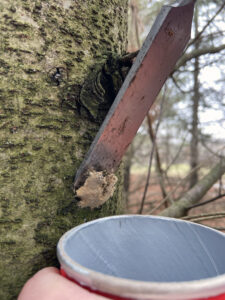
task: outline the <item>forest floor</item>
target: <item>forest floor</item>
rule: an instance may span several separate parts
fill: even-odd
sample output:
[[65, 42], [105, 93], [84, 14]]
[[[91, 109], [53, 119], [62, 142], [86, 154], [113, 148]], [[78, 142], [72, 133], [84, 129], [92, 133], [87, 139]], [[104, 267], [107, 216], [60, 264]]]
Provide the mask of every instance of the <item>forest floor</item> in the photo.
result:
[[[212, 217], [207, 216], [208, 220], [197, 221], [202, 224], [221, 230], [225, 233], [225, 196], [219, 199], [208, 204], [193, 208], [188, 211], [188, 216], [199, 216], [202, 214], [214, 214], [221, 213], [220, 217], [217, 215], [212, 218]], [[129, 195], [127, 206], [127, 213], [130, 214], [134, 213], [135, 214], [139, 212], [144, 191], [146, 182], [146, 174], [132, 174], [130, 182]], [[165, 208], [165, 204], [162, 204], [157, 210], [156, 207], [161, 203], [163, 198], [159, 183], [157, 182], [156, 178], [152, 177], [150, 184], [148, 188], [145, 200], [145, 204], [143, 210], [143, 214], [147, 214], [156, 215], [160, 213]], [[187, 186], [183, 184], [178, 184], [181, 179], [174, 177], [170, 179], [170, 184], [166, 186], [166, 192], [172, 196], [170, 196], [172, 200], [179, 198], [179, 196], [187, 190]], [[218, 196], [219, 190], [219, 185], [215, 184], [201, 200], [201, 202], [211, 199]], [[224, 194], [224, 188], [222, 192]]]

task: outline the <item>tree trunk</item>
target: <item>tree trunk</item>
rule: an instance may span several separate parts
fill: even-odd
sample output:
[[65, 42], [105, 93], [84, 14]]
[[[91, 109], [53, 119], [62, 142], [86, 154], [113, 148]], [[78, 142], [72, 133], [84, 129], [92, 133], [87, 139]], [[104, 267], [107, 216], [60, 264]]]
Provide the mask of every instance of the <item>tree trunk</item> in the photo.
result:
[[176, 202], [166, 209], [161, 212], [160, 215], [171, 217], [178, 218], [185, 216], [187, 212], [190, 207], [191, 206], [199, 202], [202, 198], [208, 191], [213, 185], [217, 181], [218, 181], [225, 172], [225, 158], [221, 158], [220, 162], [212, 168], [210, 172], [206, 175], [187, 192]]
[[3, 0], [0, 4], [0, 77], [0, 158], [1, 162], [0, 175], [0, 198], [1, 202], [0, 219], [0, 230], [1, 260], [0, 265], [1, 285], [0, 299], [15, 299], [24, 282], [40, 268], [49, 265], [57, 265], [55, 250], [56, 244], [61, 235], [73, 226], [100, 217], [120, 213], [122, 209], [122, 176], [118, 171], [119, 180], [118, 187], [112, 198], [101, 207], [93, 210], [79, 207], [72, 190], [74, 176], [97, 131], [106, 111], [100, 114], [96, 103], [93, 111], [92, 96], [84, 93], [85, 99], [81, 97], [84, 84], [88, 83], [90, 77], [101, 64], [108, 51], [121, 55], [126, 48], [127, 14], [127, 0], [97, 0], [81, 1], [61, 0], [31, 1], [23, 0], [7, 1]]
[[[190, 164], [191, 170], [195, 170], [191, 173], [190, 180], [190, 188], [194, 186], [197, 183], [198, 179], [198, 169], [197, 167], [199, 163], [198, 139], [198, 134], [199, 112], [198, 114], [199, 108], [200, 95], [199, 76], [199, 71], [200, 73], [199, 64], [199, 57], [195, 57], [197, 58], [194, 58], [194, 71], [193, 75], [194, 83], [194, 89], [192, 101], [192, 117], [191, 134], [190, 155]], [[198, 34], [198, 12], [197, 5], [196, 5], [194, 21], [195, 27], [195, 35], [197, 38]], [[197, 39], [194, 45], [196, 51], [199, 47], [199, 40]]]

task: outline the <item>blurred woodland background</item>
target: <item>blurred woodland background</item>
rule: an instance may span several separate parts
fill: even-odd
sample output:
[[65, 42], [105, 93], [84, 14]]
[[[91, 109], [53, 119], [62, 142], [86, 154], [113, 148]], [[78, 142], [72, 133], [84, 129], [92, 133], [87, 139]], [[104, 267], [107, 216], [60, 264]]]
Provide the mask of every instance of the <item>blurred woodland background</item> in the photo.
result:
[[[183, 56], [179, 61], [154, 105], [151, 109], [126, 154], [125, 161], [126, 170], [125, 179], [125, 187], [127, 199], [127, 213], [158, 214], [186, 219], [204, 224], [220, 230], [225, 231], [225, 161], [225, 99], [224, 95], [225, 65], [225, 2], [221, 0], [213, 1], [203, 0], [196, 3], [191, 39]], [[139, 49], [150, 29], [155, 18], [165, 1], [153, 0], [130, 0], [129, 7], [129, 35], [128, 52], [133, 52]]]

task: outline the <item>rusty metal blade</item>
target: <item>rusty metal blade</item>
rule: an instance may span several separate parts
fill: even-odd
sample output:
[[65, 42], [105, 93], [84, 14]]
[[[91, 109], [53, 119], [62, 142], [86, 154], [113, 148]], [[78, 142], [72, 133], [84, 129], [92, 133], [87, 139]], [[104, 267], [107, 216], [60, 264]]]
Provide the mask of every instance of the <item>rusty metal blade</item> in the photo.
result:
[[74, 185], [74, 190], [79, 186], [83, 176], [88, 170], [105, 171], [109, 173], [115, 172], [120, 163], [122, 157], [132, 140], [151, 106], [182, 53], [190, 37], [191, 27], [195, 0], [184, 0], [175, 2], [172, 6], [163, 6], [135, 61], [126, 78], [117, 96], [95, 138], [87, 154], [76, 175]]

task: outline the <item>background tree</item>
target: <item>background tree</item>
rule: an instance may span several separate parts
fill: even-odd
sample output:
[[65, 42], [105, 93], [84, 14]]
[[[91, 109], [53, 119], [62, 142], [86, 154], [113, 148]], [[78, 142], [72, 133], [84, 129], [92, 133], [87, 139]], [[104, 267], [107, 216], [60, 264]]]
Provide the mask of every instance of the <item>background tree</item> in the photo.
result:
[[[166, 99], [163, 105], [163, 117], [156, 138], [154, 138], [159, 110], [161, 95], [159, 96], [158, 103], [149, 113], [155, 116], [152, 122], [145, 122], [138, 134], [140, 136], [133, 142], [137, 145], [141, 135], [151, 140], [150, 150], [148, 150], [149, 144], [143, 143], [144, 150], [138, 149], [133, 158], [134, 165], [131, 169], [133, 186], [130, 187], [130, 211], [135, 212], [139, 211], [140, 203], [144, 186], [149, 185], [144, 202], [143, 213], [159, 213], [166, 206], [178, 203], [178, 199], [183, 199], [190, 188], [206, 182], [204, 175], [217, 174], [208, 186], [204, 194], [210, 189], [209, 197], [216, 198], [223, 195], [224, 186], [222, 177], [223, 167], [225, 126], [224, 117], [224, 95], [222, 83], [224, 79], [224, 32], [225, 28], [224, 17], [224, 12], [225, 3], [218, 1], [212, 3], [208, 1], [196, 2], [195, 14], [191, 39], [185, 53], [177, 64], [167, 83]], [[130, 10], [130, 35], [133, 31], [135, 20], [138, 27], [139, 39], [143, 40], [158, 10], [164, 1], [153, 1], [138, 0], [129, 2], [136, 5], [135, 14], [132, 6]], [[150, 183], [143, 178], [149, 161], [144, 157], [140, 158], [140, 153], [152, 152], [153, 147], [155, 152], [150, 179]], [[128, 44], [131, 50], [136, 50], [138, 44], [133, 37]], [[195, 194], [193, 202], [199, 202], [204, 195]], [[211, 189], [213, 184], [220, 179], [219, 189]], [[220, 172], [214, 173], [214, 167], [221, 165]], [[139, 177], [142, 177], [142, 184], [138, 188]], [[189, 210], [183, 208], [183, 214], [187, 214]], [[166, 210], [169, 215], [172, 210]]]
[[0, 265], [1, 281], [0, 299], [15, 299], [24, 282], [41, 267], [57, 264], [55, 251], [57, 241], [63, 233], [75, 225], [103, 216], [116, 214], [122, 211], [122, 190], [119, 183], [113, 198], [102, 206], [93, 210], [89, 208], [80, 208], [72, 190], [72, 184], [76, 171], [91, 143], [108, 108], [113, 100], [109, 96], [104, 86], [100, 86], [101, 94], [96, 96], [96, 91], [92, 92], [95, 75], [99, 72], [104, 64], [110, 74], [110, 52], [120, 56], [126, 51], [127, 17], [127, 0], [119, 0], [61, 1], [32, 1], [16, 0], [14, 1], [1, 1], [0, 6], [0, 120], [0, 199], [1, 203], [0, 218], [0, 230], [1, 260]]
[[[186, 54], [183, 57], [178, 64], [178, 76], [189, 78], [188, 74], [193, 74], [192, 88], [187, 82], [182, 88], [182, 90], [187, 90], [192, 97], [191, 109], [190, 113], [191, 117], [191, 123], [187, 122], [187, 125], [190, 129], [190, 169], [194, 171], [190, 174], [190, 188], [198, 181], [198, 166], [200, 162], [199, 159], [199, 143], [201, 140], [205, 140], [204, 129], [204, 123], [201, 122], [203, 113], [205, 110], [205, 114], [213, 111], [217, 105], [218, 102], [221, 103], [221, 98], [216, 101], [215, 93], [219, 86], [208, 94], [208, 85], [203, 83], [205, 70], [210, 70], [209, 66], [212, 66], [211, 70], [215, 72], [215, 65], [219, 71], [222, 64], [223, 66], [223, 60], [220, 61], [221, 65], [217, 63], [218, 57], [222, 57], [224, 52], [225, 46], [223, 38], [223, 24], [221, 29], [220, 27], [221, 19], [224, 15], [224, 10], [225, 4], [217, 2], [212, 5], [207, 1], [197, 2], [195, 9], [193, 27], [194, 37], [189, 43]], [[210, 98], [214, 97], [213, 102]], [[185, 75], [181, 74], [186, 71]], [[186, 93], [186, 97], [188, 97], [188, 93]]]
[[[200, 73], [199, 62], [199, 57], [195, 57], [194, 60], [193, 85], [194, 83], [192, 102], [193, 100], [192, 109], [192, 116], [191, 131], [190, 154], [190, 166], [192, 171], [194, 169], [190, 177], [190, 187], [193, 187], [198, 180], [198, 171], [197, 167], [199, 162], [198, 141], [198, 133], [199, 115], [199, 111], [198, 113], [199, 108], [200, 94], [200, 89], [199, 84], [200, 86], [199, 77]], [[195, 50], [196, 51], [200, 50], [199, 49], [199, 41], [198, 36], [199, 32], [198, 15], [199, 14], [198, 9], [198, 2], [195, 8], [194, 21], [195, 34], [194, 35], [196, 40], [194, 44]]]

